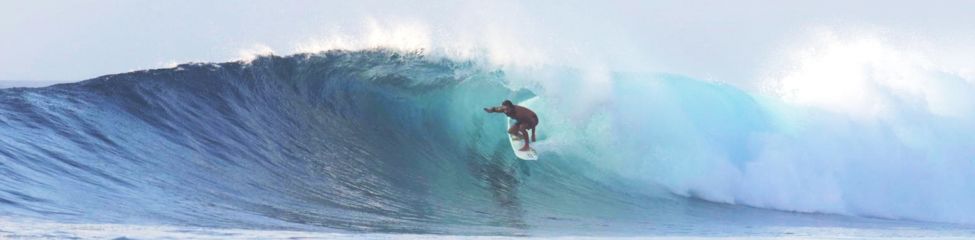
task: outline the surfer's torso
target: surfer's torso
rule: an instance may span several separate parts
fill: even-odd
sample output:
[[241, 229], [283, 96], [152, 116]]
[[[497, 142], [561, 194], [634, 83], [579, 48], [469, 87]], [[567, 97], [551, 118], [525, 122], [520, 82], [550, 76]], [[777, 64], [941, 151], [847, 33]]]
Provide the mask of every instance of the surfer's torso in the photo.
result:
[[504, 112], [506, 116], [516, 120], [519, 124], [522, 123], [529, 123], [533, 125], [537, 123], [537, 115], [531, 110], [527, 108], [521, 106], [513, 105], [513, 108], [506, 108]]

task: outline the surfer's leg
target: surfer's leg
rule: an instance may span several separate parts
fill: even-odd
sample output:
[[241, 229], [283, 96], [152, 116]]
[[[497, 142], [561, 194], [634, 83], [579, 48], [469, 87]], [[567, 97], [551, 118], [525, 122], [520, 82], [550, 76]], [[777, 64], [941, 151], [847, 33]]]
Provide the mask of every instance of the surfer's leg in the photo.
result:
[[536, 142], [536, 136], [535, 127], [532, 127], [531, 130], [532, 130], [531, 133], [531, 140], [532, 142]]
[[536, 115], [535, 117], [531, 123], [530, 126], [531, 130], [531, 141], [534, 142], [536, 141], [536, 135], [535, 131], [539, 122], [538, 118]]
[[525, 124], [519, 124], [519, 132], [525, 141], [524, 142], [524, 146], [519, 150], [521, 151], [525, 151], [529, 149], [529, 141], [527, 129], [527, 125]]
[[518, 140], [524, 139], [526, 137], [522, 137], [520, 132], [519, 129], [521, 125], [522, 124], [516, 124], [513, 126], [510, 127], [512, 128], [508, 128], [508, 134], [512, 135], [511, 139]]
[[509, 128], [508, 133], [513, 136], [514, 136], [514, 140], [518, 140], [523, 139], [526, 137], [522, 135], [520, 129], [522, 125], [523, 124], [517, 123], [516, 123]]

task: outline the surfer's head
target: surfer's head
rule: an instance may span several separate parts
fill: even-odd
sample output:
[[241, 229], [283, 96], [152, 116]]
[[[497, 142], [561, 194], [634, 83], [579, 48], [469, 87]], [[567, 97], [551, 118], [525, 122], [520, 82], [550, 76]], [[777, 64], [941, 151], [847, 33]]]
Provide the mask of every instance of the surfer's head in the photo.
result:
[[505, 100], [502, 104], [502, 106], [511, 107], [513, 107], [513, 103], [509, 100]]

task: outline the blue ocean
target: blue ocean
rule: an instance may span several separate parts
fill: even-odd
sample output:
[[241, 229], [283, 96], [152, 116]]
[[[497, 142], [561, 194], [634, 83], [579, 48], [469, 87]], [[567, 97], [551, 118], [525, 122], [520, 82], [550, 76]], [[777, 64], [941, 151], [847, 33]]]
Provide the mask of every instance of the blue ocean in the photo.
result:
[[[532, 71], [563, 80], [557, 84], [525, 84], [526, 74], [477, 62], [408, 51], [381, 49], [338, 50], [282, 56], [266, 55], [247, 61], [183, 64], [170, 68], [134, 71], [44, 87], [0, 89], [0, 238], [202, 239], [325, 238], [419, 239], [438, 238], [827, 238], [860, 239], [975, 238], [975, 113], [943, 114], [889, 97], [887, 108], [857, 116], [823, 109], [824, 104], [802, 104], [732, 85], [673, 74], [613, 72], [598, 86], [587, 85], [585, 72], [570, 68], [548, 67]], [[504, 116], [482, 111], [507, 99], [517, 102], [537, 97], [539, 161], [518, 160], [506, 138]], [[957, 84], [959, 90], [963, 93], [973, 85]], [[965, 82], [945, 75], [945, 82]]]

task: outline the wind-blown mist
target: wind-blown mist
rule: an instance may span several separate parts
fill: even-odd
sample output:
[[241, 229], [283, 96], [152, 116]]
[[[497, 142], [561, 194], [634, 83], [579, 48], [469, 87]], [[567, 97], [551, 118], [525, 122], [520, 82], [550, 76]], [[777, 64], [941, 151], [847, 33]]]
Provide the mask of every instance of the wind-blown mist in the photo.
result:
[[[721, 202], [792, 211], [833, 213], [890, 218], [971, 223], [975, 220], [969, 213], [975, 210], [975, 168], [975, 123], [975, 98], [975, 84], [970, 71], [958, 67], [950, 56], [932, 56], [931, 51], [907, 48], [873, 34], [845, 36], [828, 30], [815, 34], [809, 44], [793, 51], [779, 69], [769, 69], [760, 90], [744, 90], [727, 84], [713, 83], [669, 75], [616, 74], [608, 84], [612, 89], [599, 104], [602, 109], [587, 119], [598, 123], [595, 131], [603, 145], [600, 151], [614, 158], [593, 157], [593, 162], [629, 177], [664, 186], [676, 194]], [[577, 98], [585, 88], [577, 88], [565, 94], [551, 93], [551, 98]], [[572, 104], [559, 108], [574, 109]]]

